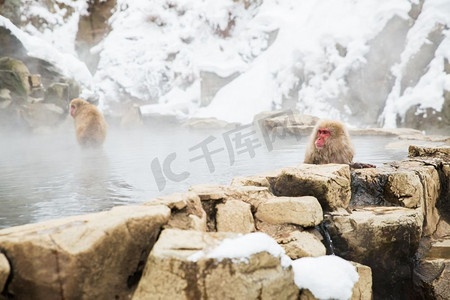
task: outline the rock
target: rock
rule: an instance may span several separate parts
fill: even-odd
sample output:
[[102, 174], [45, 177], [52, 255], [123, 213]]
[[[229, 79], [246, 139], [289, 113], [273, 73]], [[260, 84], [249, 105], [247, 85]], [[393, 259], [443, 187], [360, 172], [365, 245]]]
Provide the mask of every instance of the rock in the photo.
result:
[[201, 201], [197, 194], [190, 192], [185, 193], [176, 193], [166, 196], [159, 197], [142, 204], [147, 206], [162, 205], [168, 206], [171, 210], [171, 217], [168, 223], [164, 225], [164, 228], [172, 228], [188, 230], [206, 231], [207, 217], [205, 212], [202, 207]]
[[4, 249], [13, 270], [13, 275], [5, 294], [18, 299], [126, 299], [131, 293], [141, 274], [146, 258], [159, 234], [161, 226], [169, 220], [170, 210], [165, 206], [122, 206], [113, 208], [109, 211], [20, 226], [0, 230], [0, 248]]
[[2, 88], [7, 88], [13, 93], [17, 93], [18, 96], [26, 97], [30, 91], [29, 76], [31, 75], [29, 70], [25, 64], [22, 61], [8, 57], [2, 57], [0, 60], [0, 73], [2, 80]]
[[41, 81], [41, 77], [40, 74], [31, 74], [29, 78], [30, 87], [33, 88], [37, 88], [41, 86], [42, 85]]
[[363, 169], [352, 171], [352, 198], [350, 204], [351, 207], [358, 207], [368, 205], [397, 205], [410, 208], [415, 208], [420, 207], [421, 212], [426, 219], [425, 227], [423, 229], [425, 235], [429, 235], [436, 230], [436, 227], [440, 220], [440, 216], [436, 208], [436, 204], [441, 194], [441, 188], [440, 175], [435, 166], [428, 163], [417, 161], [403, 161], [384, 165], [375, 169]]
[[218, 91], [224, 86], [240, 75], [237, 71], [231, 74], [216, 74], [218, 73], [202, 70], [200, 72], [201, 81], [200, 79], [201, 85], [201, 106], [208, 106]]
[[229, 200], [224, 203], [216, 206], [217, 211], [216, 215], [217, 231], [222, 232], [249, 233], [256, 231], [250, 204], [244, 202], [239, 200]]
[[290, 266], [283, 266], [280, 258], [264, 250], [253, 254], [249, 254], [247, 259], [233, 258], [215, 258], [214, 251], [226, 239], [231, 248], [236, 240], [235, 247], [239, 247], [238, 236], [232, 233], [204, 233], [196, 231], [184, 231], [169, 229], [163, 231], [158, 241], [150, 254], [141, 279], [132, 300], [147, 299], [274, 299], [297, 299], [298, 289], [293, 282], [293, 273]]
[[372, 285], [372, 272], [371, 268], [365, 265], [359, 264], [360, 263], [351, 262], [356, 268], [357, 274], [358, 272], [359, 277], [358, 281], [354, 284], [352, 296], [350, 300], [373, 300]]
[[420, 146], [410, 145], [408, 149], [408, 156], [412, 158], [417, 157], [429, 157], [447, 159], [445, 160], [450, 161], [450, 146], [444, 147], [422, 147]]
[[316, 234], [311, 233], [307, 231], [293, 231], [286, 236], [277, 241], [284, 249], [286, 253], [290, 258], [294, 260], [303, 257], [316, 257], [326, 255], [326, 248]]
[[302, 197], [274, 197], [259, 205], [255, 215], [259, 220], [273, 224], [279, 224], [290, 223], [299, 225], [305, 227], [312, 227], [321, 223], [323, 219], [323, 212], [319, 202], [315, 197], [307, 196]]
[[5, 287], [8, 277], [9, 279], [11, 269], [10, 265], [6, 257], [3, 253], [0, 253], [0, 291], [3, 291]]
[[450, 238], [447, 238], [440, 241], [433, 242], [430, 249], [425, 255], [417, 264], [414, 271], [414, 276], [416, 285], [420, 291], [422, 299], [450, 299], [450, 292], [449, 288], [450, 280]]
[[230, 200], [238, 200], [250, 204], [253, 212], [262, 202], [273, 196], [266, 187], [242, 186], [206, 185], [196, 185], [191, 187], [190, 190], [198, 195], [202, 201], [202, 205], [207, 215], [208, 220], [207, 223], [207, 231], [217, 231], [216, 216], [216, 206]]
[[64, 120], [66, 115], [63, 109], [55, 104], [49, 103], [41, 103], [31, 103], [23, 107], [21, 111], [21, 116], [29, 128], [35, 129], [41, 127], [52, 127], [58, 124]]
[[121, 118], [120, 123], [120, 127], [123, 129], [134, 129], [142, 127], [144, 125], [141, 113], [138, 105], [132, 105], [129, 109]]
[[216, 129], [230, 129], [234, 128], [238, 126], [238, 124], [233, 123], [229, 123], [225, 121], [216, 119], [217, 118], [191, 118], [182, 124], [183, 127], [186, 127], [192, 129], [209, 129], [207, 130]]
[[331, 211], [341, 207], [346, 208], [350, 201], [351, 196], [350, 179], [350, 170], [348, 165], [331, 164], [319, 165], [313, 165], [303, 164], [296, 167], [282, 169], [280, 174], [274, 178], [268, 178], [273, 194], [277, 196], [286, 196], [290, 197], [307, 196], [313, 196], [318, 199], [324, 211]]
[[69, 99], [69, 88], [68, 84], [64, 83], [53, 83], [45, 90], [44, 101], [47, 103], [51, 103], [61, 108], [66, 112], [68, 112], [69, 106], [69, 101], [72, 99]]
[[[1, 89], [0, 90], [0, 102], [6, 101], [10, 101], [12, 100], [11, 95], [11, 93], [9, 89], [3, 88]], [[2, 108], [4, 108], [3, 106]]]
[[99, 43], [110, 31], [109, 19], [115, 11], [117, 2], [116, 0], [95, 0], [93, 1], [89, 1], [87, 10], [88, 14], [82, 14], [79, 19], [75, 45], [78, 55], [86, 64], [93, 75], [97, 68], [98, 62], [100, 57], [98, 52], [91, 51], [92, 47]]
[[330, 213], [327, 226], [334, 246], [336, 255], [371, 267], [372, 271], [375, 296], [384, 299], [391, 297], [395, 299], [407, 298], [409, 294], [413, 293], [411, 275], [412, 270], [411, 259], [417, 251], [422, 232], [423, 217], [420, 210], [397, 207], [367, 207], [355, 209], [350, 213]]

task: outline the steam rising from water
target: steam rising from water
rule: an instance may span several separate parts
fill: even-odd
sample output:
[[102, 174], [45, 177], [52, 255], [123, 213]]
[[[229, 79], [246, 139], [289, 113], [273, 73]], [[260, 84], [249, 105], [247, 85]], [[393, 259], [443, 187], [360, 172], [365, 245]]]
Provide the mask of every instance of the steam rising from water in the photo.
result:
[[[155, 197], [176, 192], [186, 192], [191, 185], [208, 183], [215, 184], [230, 184], [232, 178], [238, 176], [248, 176], [279, 168], [297, 165], [303, 161], [306, 136], [298, 140], [292, 137], [282, 140], [278, 138], [275, 142], [273, 151], [269, 151], [260, 138], [260, 147], [254, 148], [254, 158], [250, 157], [250, 153], [234, 153], [234, 165], [230, 164], [230, 154], [223, 140], [223, 135], [227, 130], [209, 131], [195, 131], [167, 126], [131, 131], [123, 131], [111, 129], [103, 148], [96, 150], [81, 149], [76, 142], [72, 131], [43, 135], [27, 135], [8, 132], [0, 132], [0, 228], [29, 223], [66, 216], [101, 211], [117, 205], [135, 204], [150, 200]], [[356, 137], [354, 141], [357, 151], [356, 161], [378, 164], [406, 157], [406, 149], [399, 150], [387, 150], [383, 147], [390, 139], [381, 137]], [[189, 177], [175, 182], [166, 177], [164, 189], [160, 192], [150, 164], [156, 157], [162, 165], [171, 152], [177, 155], [170, 165], [170, 170], [176, 174], [188, 171]], [[194, 157], [202, 156], [202, 150], [197, 146], [211, 136], [215, 139], [208, 146], [215, 169], [212, 173], [204, 158], [192, 161]]]

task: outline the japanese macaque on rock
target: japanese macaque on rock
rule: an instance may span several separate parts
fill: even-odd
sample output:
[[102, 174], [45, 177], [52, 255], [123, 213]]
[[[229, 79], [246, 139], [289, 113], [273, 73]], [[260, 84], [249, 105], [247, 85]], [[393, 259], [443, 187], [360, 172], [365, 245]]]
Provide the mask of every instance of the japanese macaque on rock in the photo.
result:
[[79, 98], [74, 98], [70, 104], [70, 115], [73, 117], [75, 126], [77, 140], [80, 145], [84, 147], [98, 147], [102, 145], [105, 139], [107, 130], [107, 124], [103, 116], [95, 106], [84, 100]]
[[333, 120], [319, 120], [313, 131], [306, 149], [304, 163], [313, 164], [326, 164], [330, 163], [343, 164], [347, 164], [354, 168], [366, 168], [375, 167], [374, 165], [361, 163], [353, 163], [354, 151], [353, 145], [347, 130], [343, 123]]

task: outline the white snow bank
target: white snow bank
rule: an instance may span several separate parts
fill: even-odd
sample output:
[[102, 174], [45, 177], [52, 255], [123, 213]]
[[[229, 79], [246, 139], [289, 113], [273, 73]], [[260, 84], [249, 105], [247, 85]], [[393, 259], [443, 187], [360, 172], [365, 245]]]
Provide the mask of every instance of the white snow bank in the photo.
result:
[[262, 252], [267, 252], [276, 257], [280, 257], [282, 266], [286, 267], [290, 266], [291, 262], [290, 258], [285, 253], [284, 249], [272, 238], [264, 233], [256, 232], [244, 235], [238, 235], [238, 237], [225, 239], [216, 247], [212, 249], [206, 249], [193, 254], [188, 259], [192, 261], [196, 261], [202, 258], [211, 258], [219, 260], [230, 258], [242, 262], [247, 262], [250, 256]]
[[249, 257], [254, 254], [266, 251], [275, 257], [280, 257], [282, 266], [287, 267], [291, 265], [293, 269], [295, 284], [301, 289], [309, 289], [318, 299], [331, 299], [348, 300], [352, 295], [352, 291], [354, 284], [358, 281], [359, 277], [355, 267], [349, 262], [337, 256], [306, 257], [292, 261], [285, 253], [284, 249], [272, 238], [265, 233], [257, 232], [244, 235], [239, 235], [235, 238], [231, 238], [225, 239], [216, 247], [197, 252], [187, 258], [192, 261], [197, 261], [202, 258], [211, 258], [219, 260], [229, 258], [239, 262], [248, 262]]
[[294, 270], [295, 276], [294, 280], [297, 286], [302, 289], [307, 289], [311, 291], [316, 298], [323, 299], [331, 299], [346, 300], [351, 298], [354, 284], [358, 281], [359, 277], [355, 267], [349, 262], [337, 256], [331, 255], [330, 256], [312, 257], [307, 257], [298, 259], [292, 262], [292, 266]]
[[38, 37], [30, 35], [16, 27], [9, 19], [0, 16], [0, 26], [9, 29], [14, 36], [16, 36], [28, 52], [28, 55], [42, 59], [52, 63], [62, 70], [64, 75], [72, 77], [85, 88], [89, 88], [92, 81], [92, 76], [85, 64], [81, 62], [72, 54], [58, 51], [52, 44]]

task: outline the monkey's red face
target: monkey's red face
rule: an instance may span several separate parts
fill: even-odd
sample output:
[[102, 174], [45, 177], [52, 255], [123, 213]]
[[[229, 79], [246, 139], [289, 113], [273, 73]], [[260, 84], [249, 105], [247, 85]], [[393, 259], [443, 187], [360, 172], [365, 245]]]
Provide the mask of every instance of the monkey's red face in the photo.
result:
[[73, 103], [70, 108], [70, 114], [73, 118], [74, 116], [74, 114], [76, 110], [76, 107]]
[[320, 149], [324, 147], [327, 139], [330, 137], [330, 132], [328, 129], [324, 128], [319, 128], [317, 134], [317, 138], [315, 142], [315, 145], [317, 149]]

